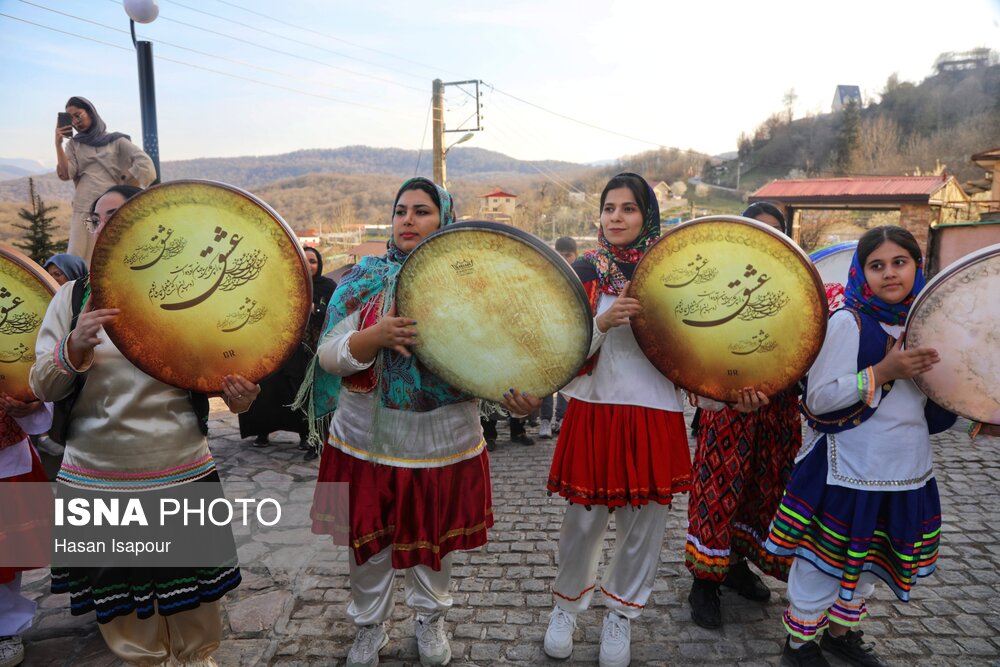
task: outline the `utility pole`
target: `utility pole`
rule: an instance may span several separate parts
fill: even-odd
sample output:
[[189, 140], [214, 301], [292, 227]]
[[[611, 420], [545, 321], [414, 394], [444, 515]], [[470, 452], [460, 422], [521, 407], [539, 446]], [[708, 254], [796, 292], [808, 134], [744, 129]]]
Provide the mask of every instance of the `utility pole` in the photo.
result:
[[440, 79], [434, 79], [432, 86], [432, 111], [433, 161], [433, 178], [434, 182], [444, 187], [445, 179], [444, 113], [443, 104], [443, 95], [444, 85]]

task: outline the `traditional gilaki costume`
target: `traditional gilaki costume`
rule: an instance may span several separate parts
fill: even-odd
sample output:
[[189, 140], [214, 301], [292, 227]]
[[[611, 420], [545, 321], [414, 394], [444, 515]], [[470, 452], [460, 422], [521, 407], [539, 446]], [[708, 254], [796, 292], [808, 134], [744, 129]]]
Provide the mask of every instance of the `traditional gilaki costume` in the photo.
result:
[[[779, 504], [802, 442], [798, 394], [794, 388], [770, 397], [770, 402], [756, 411], [744, 414], [715, 401], [691, 397], [701, 408], [693, 466], [693, 482], [688, 507], [688, 528], [684, 563], [695, 578], [689, 598], [693, 620], [702, 627], [716, 628], [721, 626], [719, 586], [724, 584], [735, 589], [743, 597], [763, 602], [770, 598], [770, 591], [749, 568], [746, 561], [752, 561], [763, 573], [786, 580], [791, 559], [770, 554], [763, 547], [770, 523]], [[772, 206], [758, 203], [742, 213], [748, 217], [765, 212], [785, 227], [784, 215]]]
[[[355, 647], [367, 631], [376, 633], [374, 642], [384, 644], [382, 625], [392, 612], [392, 582], [395, 569], [405, 569], [406, 603], [418, 612], [418, 642], [423, 656], [421, 624], [439, 624], [452, 603], [449, 587], [452, 551], [475, 549], [487, 542], [487, 529], [493, 525], [489, 462], [480, 425], [478, 401], [433, 374], [413, 356], [407, 358], [389, 349], [381, 349], [372, 363], [359, 363], [352, 355], [348, 343], [353, 334], [376, 324], [392, 309], [395, 280], [406, 255], [392, 241], [385, 256], [365, 258], [344, 277], [330, 302], [325, 330], [320, 343], [312, 401], [317, 418], [333, 412], [329, 436], [323, 451], [312, 513], [314, 533], [336, 536], [346, 531], [351, 552], [350, 565], [351, 598], [346, 615], [361, 628]], [[413, 181], [423, 181], [437, 189], [442, 227], [455, 221], [450, 193], [423, 178], [406, 181], [397, 195], [396, 202]], [[336, 483], [349, 485], [349, 511], [335, 505], [343, 500], [331, 487]]]
[[[629, 326], [618, 326], [601, 333], [595, 318], [612, 307], [639, 260], [660, 235], [660, 217], [655, 195], [643, 179], [635, 174], [621, 175], [639, 181], [648, 192], [641, 234], [625, 249], [610, 244], [601, 228], [598, 238], [599, 248], [585, 254], [573, 264], [590, 298], [594, 316], [591, 356], [580, 375], [561, 390], [570, 400], [556, 446], [547, 486], [550, 493], [559, 493], [569, 501], [560, 534], [558, 574], [552, 586], [556, 606], [550, 624], [550, 633], [560, 614], [575, 623], [575, 614], [588, 608], [596, 587], [596, 574], [611, 513], [616, 507], [616, 551], [601, 580], [605, 605], [622, 619], [638, 618], [648, 599], [655, 576], [666, 523], [666, 512], [674, 494], [690, 488], [690, 460], [680, 391], [651, 364], [641, 351]], [[571, 646], [571, 627], [569, 649], [553, 652], [547, 635], [546, 651], [554, 657], [568, 657]]]
[[[803, 408], [810, 431], [764, 545], [770, 554], [795, 557], [788, 578], [789, 606], [784, 614], [784, 627], [798, 643], [815, 639], [830, 621], [853, 629], [867, 613], [865, 601], [873, 593], [875, 580], [882, 579], [901, 601], [907, 602], [912, 585], [935, 570], [942, 513], [933, 469], [930, 435], [952, 426], [956, 417], [928, 400], [910, 379], [898, 379], [874, 387], [874, 369], [901, 336], [909, 307], [925, 283], [919, 261], [912, 293], [900, 304], [889, 304], [877, 298], [865, 280], [864, 271], [856, 251], [845, 292], [846, 307], [832, 315], [821, 351], [809, 373]], [[842, 639], [825, 633], [821, 646], [834, 650], [845, 642], [860, 646], [860, 632], [851, 631]]]
[[[24, 417], [15, 418], [0, 410], [0, 484], [33, 483], [46, 484], [48, 480], [38, 455], [30, 443], [27, 434], [44, 433], [50, 428], [52, 413], [50, 404], [42, 404], [39, 409]], [[25, 653], [19, 636], [32, 625], [36, 604], [21, 594], [21, 572], [30, 568], [0, 566], [0, 664], [18, 664]], [[7, 493], [0, 511], [3, 529], [0, 533], [0, 553], [11, 554], [16, 550], [7, 546], [8, 541], [22, 542], [33, 539], [38, 542], [38, 554], [46, 553], [52, 547], [26, 522], [34, 512], [32, 508], [10, 507], [8, 503], [19, 500], [18, 495]]]
[[[62, 435], [55, 423], [50, 434], [57, 442], [65, 439], [66, 449], [56, 482], [65, 487], [121, 493], [170, 488], [195, 482], [217, 485], [219, 498], [224, 496], [207, 440], [208, 397], [169, 386], [143, 373], [123, 356], [102, 328], [91, 361], [82, 368], [73, 368], [66, 348], [78, 314], [89, 296], [87, 281], [73, 281], [60, 288], [49, 305], [36, 342], [36, 361], [30, 373], [30, 384], [36, 396], [56, 402], [56, 414], [66, 416]], [[233, 557], [224, 563], [206, 567], [108, 568], [52, 568], [52, 593], [70, 593], [71, 614], [78, 616], [95, 610], [101, 633], [110, 649], [124, 661], [143, 665], [172, 664], [205, 667], [217, 664], [210, 657], [221, 641], [222, 627], [219, 599], [242, 581], [231, 533], [226, 527]]]

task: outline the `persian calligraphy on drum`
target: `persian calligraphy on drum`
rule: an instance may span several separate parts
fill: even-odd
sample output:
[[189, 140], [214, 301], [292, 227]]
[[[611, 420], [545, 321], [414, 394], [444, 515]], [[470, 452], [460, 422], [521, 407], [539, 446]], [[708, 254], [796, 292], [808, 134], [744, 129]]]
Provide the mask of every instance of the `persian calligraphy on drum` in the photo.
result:
[[631, 292], [642, 304], [642, 312], [631, 321], [638, 344], [654, 366], [677, 385], [715, 400], [734, 401], [739, 390], [752, 385], [770, 396], [796, 383], [808, 370], [822, 344], [826, 329], [827, 302], [821, 281], [808, 256], [783, 235], [756, 221], [736, 216], [710, 216], [686, 222], [664, 235], [644, 256], [635, 270]]
[[47, 308], [58, 285], [50, 275], [27, 256], [10, 246], [0, 245], [0, 391], [22, 401], [36, 400], [28, 384], [29, 371], [35, 360], [35, 342]]
[[503, 224], [484, 222], [462, 222], [447, 227], [425, 239], [405, 260], [396, 287], [397, 313], [418, 321], [419, 337], [414, 350], [419, 360], [441, 378], [472, 395], [500, 402], [505, 391], [512, 387], [537, 396], [549, 395], [569, 382], [584, 364], [590, 347], [592, 319], [586, 295], [576, 275], [561, 257], [534, 236]]
[[130, 361], [152, 377], [177, 387], [206, 393], [220, 391], [225, 374], [240, 374], [255, 382], [278, 369], [300, 343], [311, 305], [311, 285], [303, 253], [293, 233], [276, 212], [254, 196], [232, 186], [205, 181], [176, 181], [153, 187], [123, 204], [97, 238], [92, 262], [91, 281], [96, 308], [119, 307], [123, 313], [105, 329], [109, 337]]
[[906, 326], [906, 347], [931, 347], [938, 351], [941, 360], [931, 370], [914, 378], [916, 385], [933, 401], [953, 412], [980, 422], [1000, 424], [1000, 327], [1000, 298], [1000, 243], [978, 250], [956, 261], [928, 282], [911, 307]]

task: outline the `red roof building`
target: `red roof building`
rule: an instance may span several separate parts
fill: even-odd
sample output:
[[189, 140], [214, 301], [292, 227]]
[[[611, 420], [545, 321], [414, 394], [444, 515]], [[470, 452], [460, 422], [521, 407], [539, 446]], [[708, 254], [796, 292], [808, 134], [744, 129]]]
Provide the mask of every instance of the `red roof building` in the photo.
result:
[[491, 192], [480, 196], [481, 201], [479, 214], [483, 219], [511, 223], [516, 207], [516, 195], [501, 190], [498, 188]]

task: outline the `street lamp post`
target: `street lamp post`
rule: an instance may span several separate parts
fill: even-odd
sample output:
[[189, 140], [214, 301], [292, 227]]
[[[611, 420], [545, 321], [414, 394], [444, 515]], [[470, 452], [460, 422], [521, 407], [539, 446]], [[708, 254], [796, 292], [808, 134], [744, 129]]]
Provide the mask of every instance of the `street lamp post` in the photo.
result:
[[473, 132], [468, 132], [442, 151], [440, 163], [441, 186], [447, 190], [446, 161], [446, 157], [448, 152], [457, 145], [468, 141], [475, 136]]
[[160, 168], [155, 93], [155, 88], [152, 44], [147, 41], [137, 41], [135, 33], [135, 22], [150, 23], [158, 16], [158, 0], [123, 0], [124, 9], [130, 19], [130, 27], [132, 39], [137, 55], [141, 116], [143, 136], [143, 148], [154, 164], [157, 184], [160, 180], [161, 172]]

